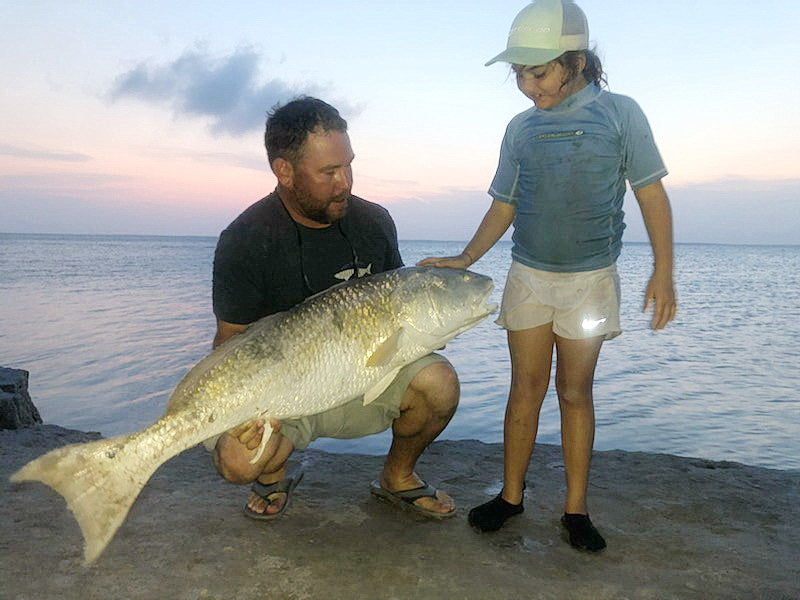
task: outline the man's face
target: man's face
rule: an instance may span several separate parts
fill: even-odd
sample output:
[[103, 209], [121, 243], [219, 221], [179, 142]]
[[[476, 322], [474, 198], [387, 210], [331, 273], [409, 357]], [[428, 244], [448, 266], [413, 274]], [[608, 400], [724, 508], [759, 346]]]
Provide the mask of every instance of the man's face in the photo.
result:
[[313, 132], [308, 136], [304, 145], [301, 159], [293, 167], [292, 185], [288, 186], [295, 197], [296, 209], [306, 217], [318, 223], [328, 224], [342, 218], [346, 212], [353, 181], [351, 164], [354, 156], [347, 133], [332, 130], [327, 132]]

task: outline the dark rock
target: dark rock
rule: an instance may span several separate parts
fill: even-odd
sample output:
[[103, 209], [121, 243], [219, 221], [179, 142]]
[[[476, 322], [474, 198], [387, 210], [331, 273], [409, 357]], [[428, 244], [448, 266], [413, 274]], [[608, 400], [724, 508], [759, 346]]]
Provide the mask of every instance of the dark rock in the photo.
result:
[[4, 367], [0, 367], [0, 429], [17, 429], [43, 423], [41, 417], [30, 397], [28, 390], [28, 381], [29, 373], [24, 370]]

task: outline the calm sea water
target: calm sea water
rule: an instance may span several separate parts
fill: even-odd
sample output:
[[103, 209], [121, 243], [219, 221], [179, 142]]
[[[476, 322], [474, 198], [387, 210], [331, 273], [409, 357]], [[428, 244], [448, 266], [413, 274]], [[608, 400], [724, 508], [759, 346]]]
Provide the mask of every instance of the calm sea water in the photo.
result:
[[[619, 263], [623, 286], [623, 336], [605, 344], [598, 365], [595, 391], [597, 420], [596, 448], [660, 452], [787, 469], [800, 469], [800, 247], [678, 245], [676, 279], [681, 310], [670, 328], [657, 333], [648, 329], [649, 317], [641, 312], [641, 299], [652, 259], [647, 244], [627, 244]], [[30, 370], [30, 393], [46, 422], [113, 435], [140, 429], [159, 417], [173, 388], [190, 367], [209, 351], [215, 327], [210, 306], [210, 271], [216, 238], [186, 237], [77, 236], [0, 234], [0, 365]], [[509, 366], [504, 332], [490, 319], [450, 343], [445, 352], [461, 375], [462, 399], [458, 412], [442, 437], [500, 442], [509, 378]], [[510, 243], [501, 243], [472, 268], [495, 278], [495, 300], [499, 302], [510, 258]], [[388, 448], [388, 433], [352, 441], [319, 440], [315, 445], [326, 450], [381, 454]], [[407, 265], [425, 256], [457, 254], [463, 243], [406, 241], [400, 244]], [[538, 441], [559, 444], [559, 414], [553, 391], [544, 404]]]

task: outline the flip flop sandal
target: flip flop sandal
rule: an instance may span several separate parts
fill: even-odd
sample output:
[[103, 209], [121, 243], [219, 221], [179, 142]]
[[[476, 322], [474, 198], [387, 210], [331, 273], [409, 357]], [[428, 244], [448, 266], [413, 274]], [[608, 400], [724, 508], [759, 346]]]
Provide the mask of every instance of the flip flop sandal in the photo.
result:
[[433, 519], [445, 519], [454, 516], [456, 512], [455, 509], [447, 513], [442, 513], [423, 508], [416, 504], [415, 501], [421, 498], [428, 497], [436, 498], [437, 489], [423, 481], [423, 485], [417, 488], [397, 492], [393, 492], [381, 486], [378, 481], [373, 481], [370, 486], [370, 490], [371, 494], [380, 499]]
[[284, 493], [287, 495], [286, 500], [280, 510], [275, 513], [259, 513], [251, 510], [245, 502], [243, 510], [245, 515], [251, 519], [264, 521], [274, 519], [280, 517], [287, 509], [291, 500], [293, 490], [301, 480], [303, 476], [303, 470], [299, 468], [292, 476], [271, 484], [263, 484], [257, 480], [252, 483], [251, 490], [263, 499], [269, 503], [269, 496], [276, 493]]

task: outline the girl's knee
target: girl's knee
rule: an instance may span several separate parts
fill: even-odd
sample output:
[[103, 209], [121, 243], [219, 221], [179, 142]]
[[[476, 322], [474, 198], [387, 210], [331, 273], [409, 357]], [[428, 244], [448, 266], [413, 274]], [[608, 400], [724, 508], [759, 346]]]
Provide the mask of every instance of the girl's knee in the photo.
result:
[[592, 385], [577, 385], [573, 386], [562, 384], [557, 386], [557, 394], [560, 405], [575, 408], [592, 406], [593, 402]]
[[524, 378], [516, 377], [512, 377], [509, 399], [509, 403], [516, 404], [536, 406], [540, 407], [544, 401], [549, 385], [549, 378], [530, 377]]

